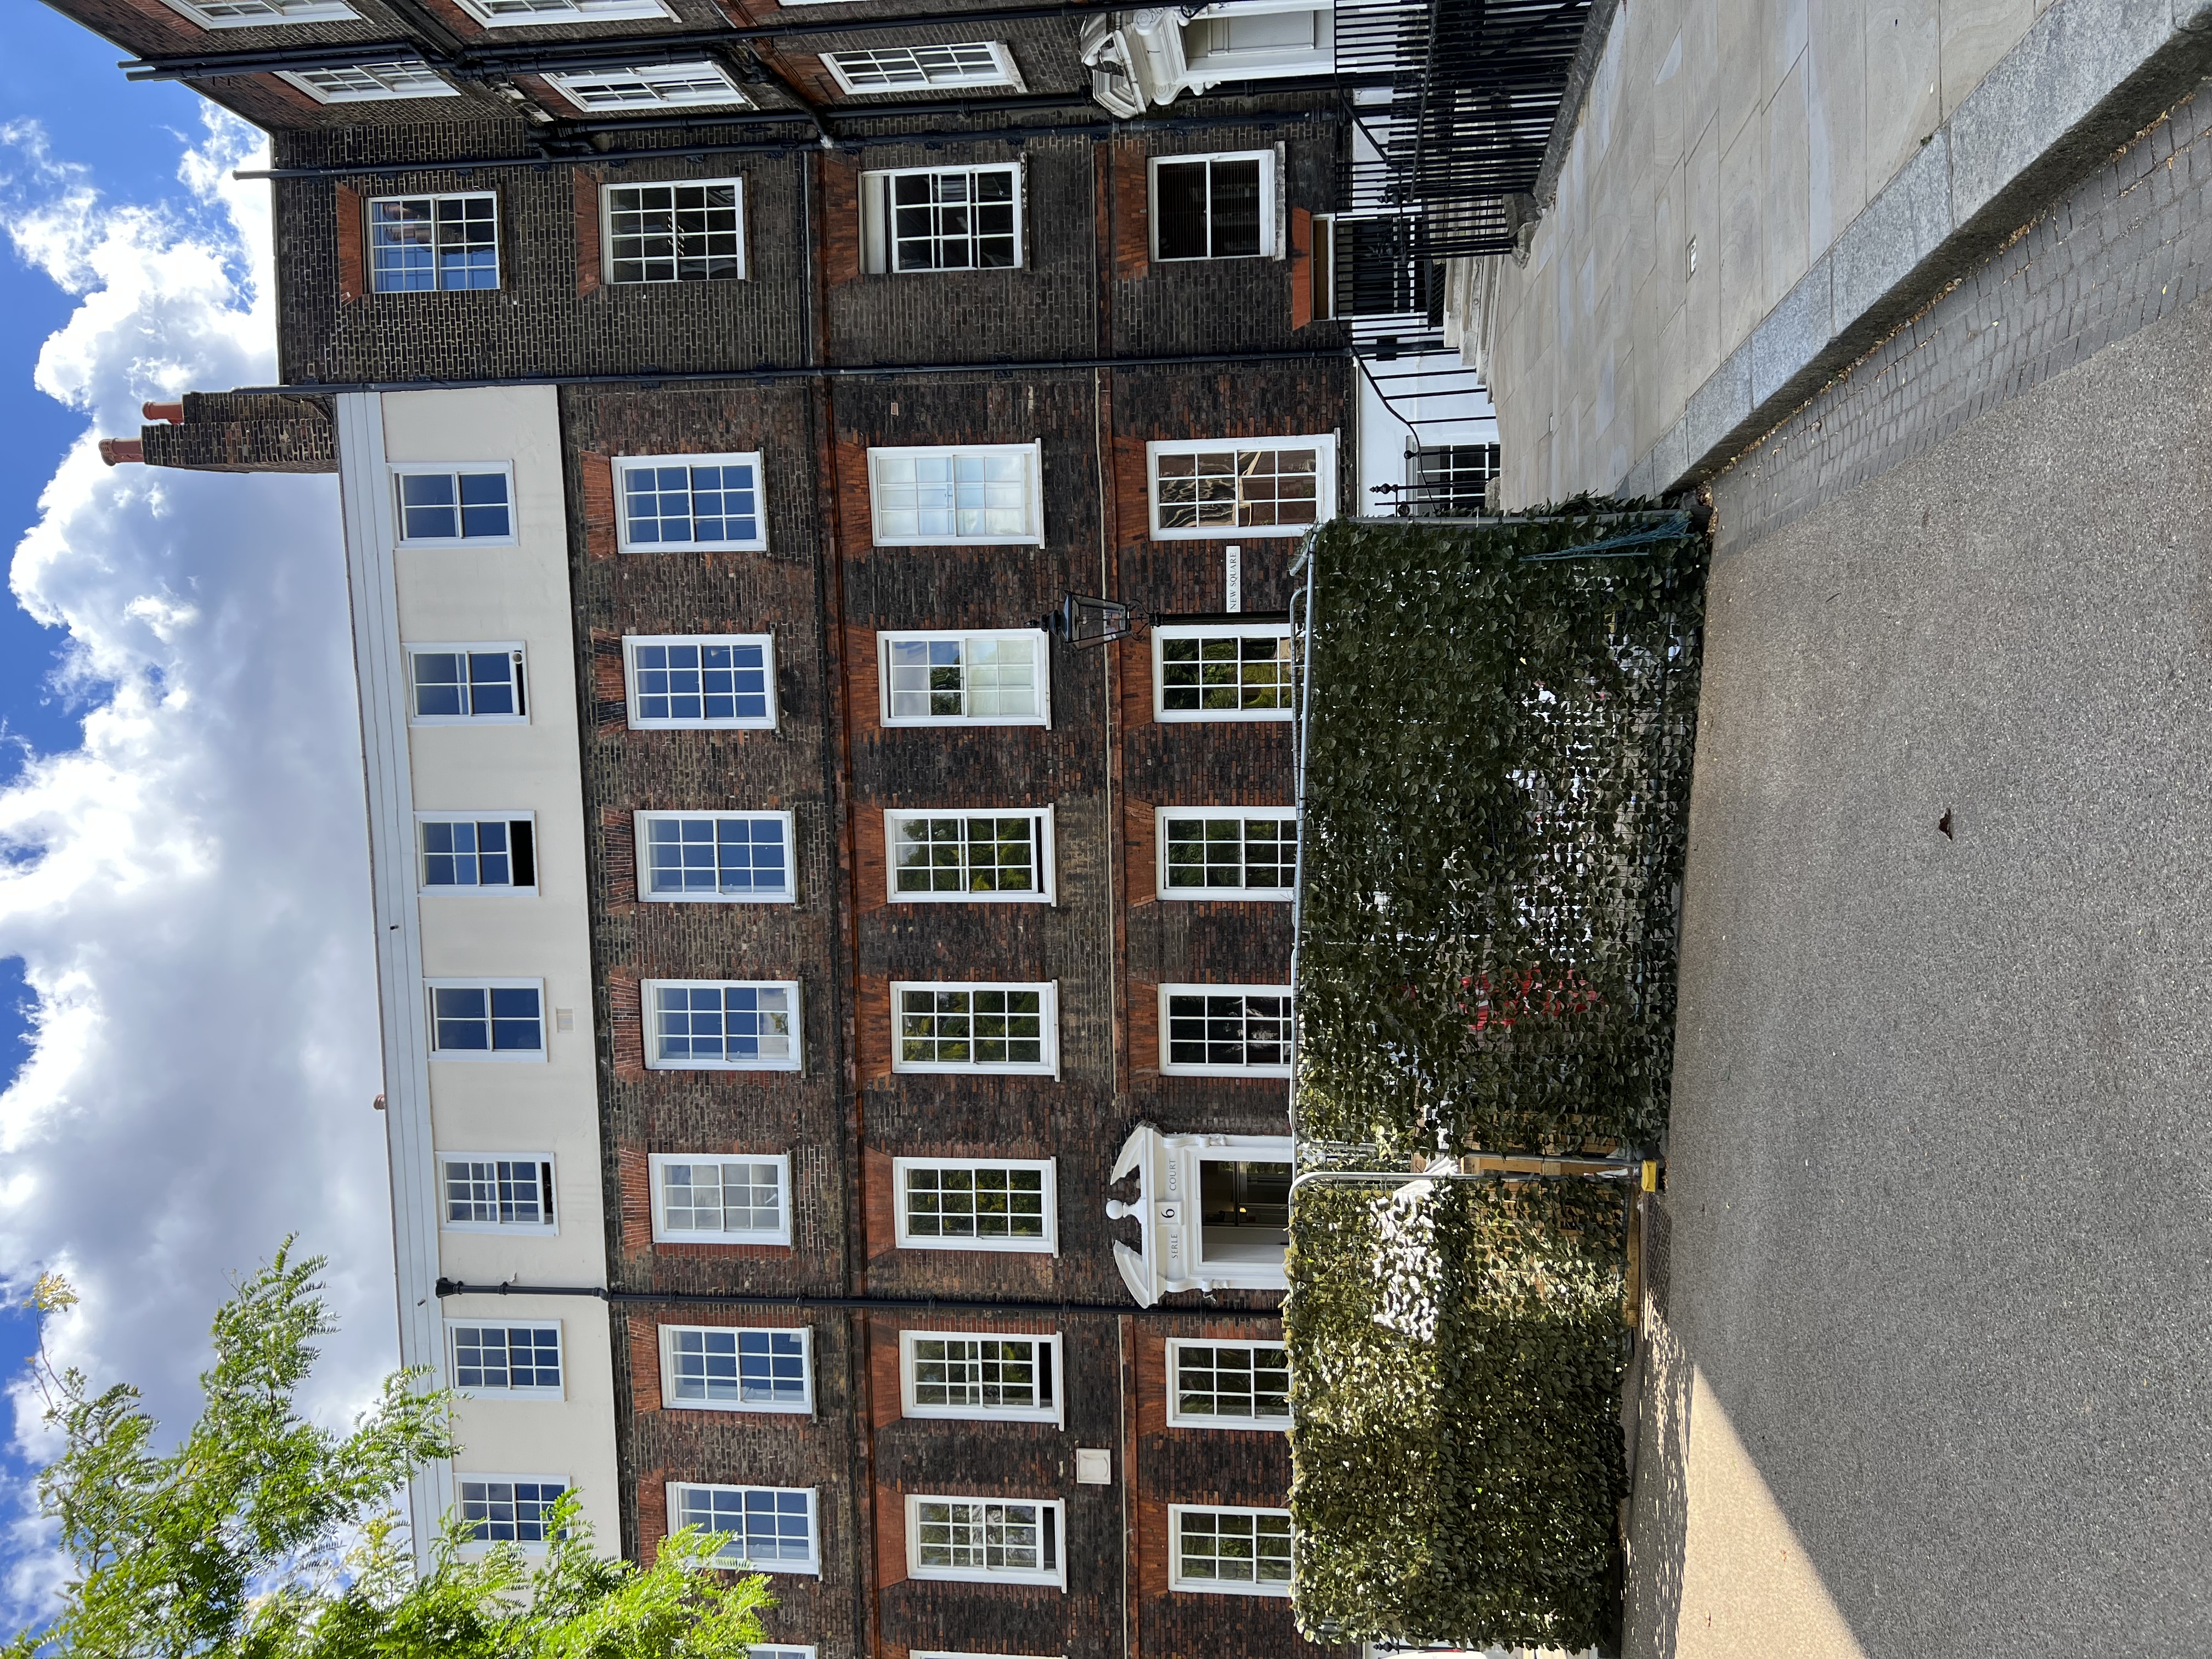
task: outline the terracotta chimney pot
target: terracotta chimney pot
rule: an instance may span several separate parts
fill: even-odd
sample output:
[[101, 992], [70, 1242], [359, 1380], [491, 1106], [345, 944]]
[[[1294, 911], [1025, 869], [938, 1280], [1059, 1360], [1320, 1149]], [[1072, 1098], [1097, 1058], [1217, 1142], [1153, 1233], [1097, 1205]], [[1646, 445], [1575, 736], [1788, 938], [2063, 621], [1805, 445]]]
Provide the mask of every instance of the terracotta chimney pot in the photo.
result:
[[111, 467], [125, 464], [143, 464], [144, 460], [143, 441], [138, 439], [103, 439], [99, 441], [99, 450], [102, 459]]
[[143, 418], [149, 422], [182, 423], [184, 416], [182, 402], [167, 402], [149, 401], [142, 405]]

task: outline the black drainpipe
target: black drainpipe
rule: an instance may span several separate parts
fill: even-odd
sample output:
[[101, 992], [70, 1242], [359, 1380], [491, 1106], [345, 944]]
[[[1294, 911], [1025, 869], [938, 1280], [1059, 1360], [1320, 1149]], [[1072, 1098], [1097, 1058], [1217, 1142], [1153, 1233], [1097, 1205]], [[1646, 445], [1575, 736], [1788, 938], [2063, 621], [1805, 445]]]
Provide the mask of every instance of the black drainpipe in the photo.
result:
[[1045, 1314], [1080, 1315], [1279, 1317], [1279, 1310], [1230, 1308], [1211, 1304], [1196, 1306], [1140, 1308], [1134, 1304], [1011, 1299], [987, 1300], [938, 1297], [838, 1297], [742, 1292], [642, 1291], [585, 1286], [549, 1286], [515, 1283], [471, 1284], [440, 1277], [434, 1290], [440, 1299], [465, 1295], [577, 1297], [602, 1300], [611, 1304], [771, 1306], [824, 1310], [851, 1310], [920, 1313], [1000, 1314], [1031, 1317]]

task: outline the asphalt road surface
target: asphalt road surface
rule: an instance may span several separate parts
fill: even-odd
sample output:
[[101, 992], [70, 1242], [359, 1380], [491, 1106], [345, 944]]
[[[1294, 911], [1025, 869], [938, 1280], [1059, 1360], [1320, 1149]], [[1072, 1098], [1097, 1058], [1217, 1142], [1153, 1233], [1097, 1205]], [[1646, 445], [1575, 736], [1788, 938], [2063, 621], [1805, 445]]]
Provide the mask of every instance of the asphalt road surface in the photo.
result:
[[1723, 479], [1687, 878], [1670, 1186], [1654, 1218], [1651, 1320], [1636, 1451], [1627, 1650], [1640, 1656], [2212, 1655], [2212, 301], [2194, 301], [2022, 392], [1774, 532], [1731, 544]]

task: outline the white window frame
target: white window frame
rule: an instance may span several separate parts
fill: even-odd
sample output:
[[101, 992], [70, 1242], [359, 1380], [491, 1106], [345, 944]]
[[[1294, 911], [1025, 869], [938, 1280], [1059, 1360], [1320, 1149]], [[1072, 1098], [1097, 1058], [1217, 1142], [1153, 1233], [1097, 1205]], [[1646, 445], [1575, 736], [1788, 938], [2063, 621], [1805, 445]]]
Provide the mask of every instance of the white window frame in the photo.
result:
[[[477, 975], [425, 977], [422, 981], [430, 1060], [453, 1063], [548, 1064], [552, 1029], [551, 1014], [543, 979]], [[437, 1015], [434, 993], [442, 989], [482, 989], [489, 992], [503, 989], [532, 989], [538, 994], [540, 1047], [536, 1051], [459, 1048], [447, 1049], [436, 1047]], [[487, 1021], [493, 1017], [487, 998]]]
[[[815, 1409], [815, 1360], [811, 1327], [777, 1327], [663, 1324], [658, 1327], [662, 1380], [662, 1404], [669, 1410], [811, 1417]], [[740, 1334], [757, 1332], [799, 1338], [804, 1369], [804, 1398], [795, 1404], [682, 1400], [676, 1395], [676, 1338], [680, 1333]]]
[[[1051, 722], [1050, 636], [1042, 630], [1031, 629], [884, 630], [878, 632], [879, 720], [885, 727], [1005, 726], [1050, 727]], [[1032, 715], [895, 715], [893, 711], [892, 647], [902, 643], [957, 639], [963, 642], [963, 676], [967, 641], [1023, 638], [1032, 641], [1038, 712]]]
[[[627, 554], [648, 555], [666, 552], [702, 551], [758, 551], [768, 550], [767, 505], [761, 452], [617, 457], [613, 462], [615, 496], [620, 550]], [[641, 543], [632, 540], [629, 495], [625, 486], [626, 474], [634, 470], [679, 466], [688, 468], [702, 465], [748, 466], [752, 470], [757, 532], [752, 538]]]
[[1249, 1339], [1172, 1338], [1168, 1341], [1166, 1363], [1167, 1421], [1171, 1428], [1246, 1430], [1271, 1432], [1288, 1432], [1291, 1416], [1273, 1417], [1186, 1414], [1180, 1409], [1179, 1355], [1186, 1348], [1237, 1349], [1249, 1351], [1273, 1349], [1284, 1352], [1285, 1371], [1288, 1365], [1287, 1341]]
[[420, 896], [530, 896], [539, 893], [539, 883], [498, 884], [430, 884], [426, 878], [427, 854], [422, 848], [422, 828], [429, 823], [502, 823], [508, 826], [510, 874], [514, 859], [513, 830], [516, 824], [526, 825], [531, 837], [532, 878], [540, 874], [541, 850], [533, 811], [481, 809], [471, 811], [418, 811], [415, 815], [416, 830], [415, 855], [418, 891]]
[[[1278, 996], [1288, 1004], [1291, 998], [1291, 987], [1285, 985], [1164, 983], [1158, 988], [1159, 1046], [1159, 1069], [1164, 1075], [1225, 1078], [1287, 1079], [1292, 1071], [1290, 1064], [1238, 1066], [1171, 1063], [1169, 1018], [1170, 1000], [1172, 995], [1232, 996]], [[1293, 1018], [1286, 1012], [1286, 1023]]]
[[[470, 726], [528, 725], [532, 700], [530, 694], [526, 645], [517, 641], [485, 641], [409, 642], [406, 646], [407, 661], [409, 723], [410, 726]], [[485, 654], [505, 653], [509, 657], [521, 713], [477, 714], [424, 714], [416, 712], [417, 702], [416, 659], [429, 654]]]
[[1218, 1504], [1169, 1504], [1170, 1526], [1169, 1554], [1170, 1590], [1185, 1593], [1233, 1595], [1287, 1599], [1291, 1594], [1290, 1582], [1240, 1583], [1234, 1582], [1194, 1580], [1184, 1577], [1182, 1544], [1183, 1518], [1187, 1514], [1237, 1515], [1288, 1518], [1291, 1513], [1285, 1509]]
[[[896, 1246], [902, 1249], [962, 1250], [1058, 1255], [1056, 1170], [1053, 1159], [894, 1158], [893, 1170]], [[1041, 1170], [1044, 1232], [1040, 1239], [1019, 1239], [917, 1237], [910, 1234], [905, 1199], [907, 1174], [915, 1169], [975, 1170], [986, 1169]]]
[[[678, 289], [697, 282], [726, 280], [745, 281], [750, 279], [748, 225], [744, 181], [741, 176], [716, 178], [619, 180], [600, 185], [599, 200], [602, 255], [602, 278], [611, 289]], [[732, 190], [736, 222], [736, 273], [733, 278], [705, 277], [688, 279], [679, 276], [629, 279], [617, 276], [618, 251], [614, 220], [613, 192], [619, 189], [727, 185]], [[673, 258], [683, 258], [680, 244]]]
[[[879, 547], [911, 546], [1043, 545], [1043, 520], [1041, 489], [1041, 441], [1024, 443], [874, 447], [867, 452], [872, 544]], [[902, 537], [889, 537], [884, 530], [879, 503], [883, 489], [879, 480], [879, 462], [887, 458], [916, 456], [955, 459], [969, 456], [1020, 457], [1025, 463], [1025, 507], [1029, 527], [1022, 533], [1001, 535], [921, 534]]]
[[[630, 66], [612, 70], [546, 72], [545, 78], [572, 106], [587, 112], [671, 107], [716, 106], [753, 107], [752, 101], [719, 64], [703, 59]], [[646, 99], [587, 101], [574, 89], [581, 83], [623, 79], [647, 81], [655, 75], [696, 77], [703, 74], [714, 76], [722, 82], [722, 93], [701, 94], [686, 91], [672, 94], [656, 90]]]
[[1169, 640], [1234, 637], [1288, 640], [1291, 635], [1288, 622], [1242, 623], [1224, 622], [1214, 623], [1158, 623], [1152, 628], [1152, 665], [1154, 720], [1163, 723], [1198, 723], [1224, 721], [1291, 721], [1296, 714], [1295, 696], [1291, 705], [1277, 708], [1171, 710], [1165, 707], [1164, 642]]
[[[1336, 517], [1336, 436], [1332, 433], [1267, 437], [1153, 441], [1147, 442], [1147, 469], [1149, 534], [1154, 540], [1247, 540], [1299, 537]], [[1222, 525], [1167, 527], [1162, 524], [1158, 464], [1161, 456], [1215, 453], [1226, 450], [1242, 453], [1285, 451], [1310, 448], [1316, 452], [1316, 518], [1312, 524], [1279, 525]]]
[[319, 0], [319, 3], [299, 6], [287, 15], [210, 17], [190, 0], [166, 0], [170, 8], [202, 28], [212, 30], [254, 27], [280, 27], [309, 24], [358, 21], [360, 14], [341, 0]]
[[[635, 859], [638, 900], [645, 903], [796, 904], [795, 815], [789, 811], [640, 811], [634, 814]], [[656, 822], [702, 820], [718, 822], [735, 819], [750, 822], [774, 822], [780, 826], [785, 877], [784, 889], [775, 893], [757, 890], [743, 893], [704, 892], [656, 892], [650, 890], [650, 826]]]
[[[1066, 1589], [1066, 1542], [1065, 1503], [1056, 1499], [967, 1494], [915, 1493], [904, 1498], [908, 1577], [915, 1579], [971, 1583], [1049, 1584]], [[1053, 1566], [1043, 1570], [1024, 1570], [927, 1566], [921, 1559], [920, 1506], [926, 1504], [1022, 1504], [1037, 1509], [1040, 1531], [1048, 1531], [1052, 1542]]]
[[[752, 1646], [749, 1650], [748, 1659], [817, 1659], [817, 1649], [815, 1644], [796, 1644], [786, 1643], [766, 1643]], [[791, 0], [791, 3], [803, 3], [803, 0]]]
[[[890, 984], [893, 1071], [899, 1073], [977, 1075], [1060, 1075], [1060, 1046], [1058, 1041], [1057, 981], [892, 981]], [[950, 993], [1031, 992], [1038, 994], [1042, 1057], [1036, 1062], [992, 1062], [909, 1061], [902, 1057], [899, 1030], [902, 995], [908, 992]], [[975, 1019], [972, 1000], [969, 1019]]]
[[[623, 639], [623, 668], [627, 722], [632, 730], [775, 730], [779, 720], [775, 641], [773, 634], [656, 635], [626, 635]], [[640, 715], [636, 650], [640, 646], [720, 645], [757, 647], [762, 650], [767, 711], [763, 717], [738, 716], [728, 719], [648, 719]]]
[[[1001, 808], [885, 810], [884, 827], [888, 902], [897, 903], [1056, 903], [1056, 874], [1054, 866], [1055, 809], [1049, 805], [1039, 808]], [[899, 889], [897, 854], [900, 827], [909, 821], [973, 817], [1026, 818], [1031, 821], [1037, 888], [1035, 891], [910, 891]]]
[[[860, 182], [860, 252], [862, 270], [870, 274], [931, 276], [953, 276], [998, 273], [1027, 269], [1026, 158], [1015, 161], [868, 170], [862, 173]], [[903, 267], [896, 263], [896, 239], [891, 229], [891, 180], [899, 177], [959, 173], [972, 173], [1006, 170], [1014, 175], [1012, 236], [1013, 263], [1008, 266]]]
[[[1010, 51], [1002, 41], [991, 40], [908, 43], [823, 52], [819, 59], [843, 94], [854, 96], [872, 96], [932, 90], [935, 88], [1006, 87], [1018, 92], [1026, 88]], [[860, 86], [852, 78], [852, 68], [839, 59], [878, 52], [917, 52], [939, 46], [963, 49], [985, 48], [991, 53], [994, 67], [988, 75], [961, 75], [951, 78], [930, 79], [881, 86]], [[935, 21], [957, 21], [956, 17]]]
[[[459, 190], [391, 194], [367, 198], [363, 203], [363, 253], [368, 286], [372, 293], [385, 295], [502, 291], [506, 286], [507, 252], [501, 231], [499, 195], [495, 190]], [[425, 201], [432, 202], [433, 257], [432, 269], [437, 278], [430, 288], [385, 287], [379, 278], [374, 209], [384, 203]], [[488, 288], [467, 284], [447, 286], [436, 258], [436, 203], [442, 201], [487, 199], [494, 204], [491, 219], [494, 283]]]
[[[457, 1395], [467, 1399], [558, 1401], [567, 1398], [566, 1386], [570, 1372], [571, 1356], [566, 1344], [563, 1322], [557, 1320], [528, 1319], [460, 1318], [450, 1317], [446, 1320], [447, 1356]], [[499, 1389], [485, 1387], [462, 1387], [458, 1382], [458, 1332], [471, 1329], [507, 1329], [526, 1328], [538, 1332], [551, 1329], [555, 1334], [562, 1383], [558, 1388]]]
[[[1035, 1421], [1065, 1425], [1066, 1371], [1060, 1335], [985, 1330], [955, 1331], [906, 1329], [900, 1332], [900, 1358], [902, 1415], [908, 1418], [975, 1421]], [[1049, 1357], [1052, 1379], [1052, 1401], [1048, 1406], [1024, 1407], [961, 1407], [918, 1404], [915, 1343], [922, 1340], [1030, 1342]]]
[[[327, 105], [395, 100], [458, 95], [459, 91], [420, 60], [395, 60], [383, 63], [362, 63], [277, 71], [278, 78], [301, 90], [319, 103]], [[317, 73], [331, 74], [354, 72], [377, 82], [374, 90], [326, 88], [317, 85], [312, 78]], [[410, 81], [427, 76], [431, 84], [391, 85], [385, 76], [394, 70], [413, 71]]]
[[[1276, 216], [1276, 151], [1272, 149], [1249, 150], [1155, 155], [1148, 159], [1147, 198], [1151, 259], [1176, 266], [1198, 266], [1225, 259], [1271, 258], [1276, 252], [1278, 234]], [[1161, 166], [1207, 163], [1256, 160], [1260, 164], [1260, 246], [1255, 254], [1165, 258], [1159, 252], [1158, 172]], [[1211, 173], [1208, 169], [1208, 229], [1211, 240]]]
[[[802, 1564], [785, 1560], [754, 1561], [742, 1556], [734, 1560], [726, 1560], [719, 1552], [703, 1565], [726, 1571], [817, 1577], [822, 1576], [821, 1539], [818, 1489], [812, 1487], [780, 1487], [757, 1484], [692, 1481], [672, 1481], [665, 1484], [665, 1515], [672, 1532], [684, 1524], [681, 1494], [687, 1491], [727, 1492], [804, 1492], [807, 1502], [810, 1559]], [[708, 1534], [712, 1536], [729, 1537], [736, 1534]]]
[[[556, 1200], [557, 1164], [551, 1152], [468, 1152], [439, 1148], [436, 1152], [436, 1200], [441, 1231], [541, 1237], [559, 1237], [561, 1206]], [[500, 1164], [533, 1164], [538, 1168], [542, 1204], [548, 1218], [539, 1223], [457, 1221], [450, 1218], [447, 1164], [457, 1162]]]
[[[503, 546], [517, 544], [519, 527], [513, 464], [507, 461], [459, 461], [456, 462], [401, 462], [387, 463], [392, 483], [394, 526], [399, 532], [398, 545], [404, 549]], [[463, 476], [499, 476], [505, 480], [508, 531], [502, 536], [410, 537], [405, 533], [405, 509], [400, 497], [400, 478], [411, 476], [445, 476], [456, 479], [456, 518], [461, 511], [459, 502], [459, 478]]]
[[[1270, 902], [1290, 902], [1295, 895], [1293, 884], [1277, 888], [1170, 887], [1169, 825], [1175, 821], [1204, 822], [1271, 820], [1290, 827], [1290, 844], [1295, 855], [1297, 819], [1295, 807], [1163, 807], [1155, 810], [1156, 894], [1160, 901], [1232, 900]], [[1240, 839], [1240, 869], [1243, 866]]]
[[514, 27], [568, 25], [626, 19], [667, 19], [676, 15], [660, 0], [574, 0], [558, 9], [517, 15], [493, 13], [477, 0], [459, 0], [473, 20], [486, 27]]
[[[544, 1474], [518, 1474], [456, 1469], [452, 1475], [454, 1484], [454, 1513], [457, 1518], [466, 1498], [462, 1488], [471, 1482], [558, 1486], [563, 1497], [574, 1493], [576, 1483], [568, 1476]], [[510, 1541], [525, 1554], [534, 1555], [545, 1553], [550, 1540], [542, 1539], [535, 1542], [469, 1538], [462, 1546], [464, 1552], [472, 1556], [488, 1553], [503, 1541]]]
[[[790, 1247], [793, 1238], [793, 1202], [791, 1163], [788, 1154], [717, 1152], [650, 1154], [648, 1158], [652, 1237], [656, 1243], [740, 1244]], [[728, 1230], [673, 1229], [667, 1224], [662, 1170], [669, 1164], [696, 1164], [734, 1163], [775, 1165], [778, 1170], [781, 1197], [779, 1225], [774, 1229]]]
[[[641, 993], [647, 1068], [659, 1071], [752, 1072], [760, 1071], [800, 1072], [804, 1070], [804, 1023], [801, 981], [719, 979], [651, 979], [641, 981]], [[739, 1060], [699, 1059], [665, 1060], [658, 1056], [655, 995], [659, 988], [678, 986], [780, 989], [788, 994], [789, 1055], [783, 1057]]]

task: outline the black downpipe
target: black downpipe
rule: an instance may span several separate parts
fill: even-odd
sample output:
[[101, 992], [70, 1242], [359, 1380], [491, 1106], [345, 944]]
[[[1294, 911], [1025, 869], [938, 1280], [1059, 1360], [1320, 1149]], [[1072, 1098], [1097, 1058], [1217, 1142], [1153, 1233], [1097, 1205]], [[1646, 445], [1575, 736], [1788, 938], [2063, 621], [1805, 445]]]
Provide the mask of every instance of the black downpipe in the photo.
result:
[[[1156, 131], [1182, 132], [1242, 127], [1267, 131], [1336, 125], [1343, 118], [1334, 110], [1304, 112], [1267, 112], [1230, 116], [1173, 116], [1076, 122], [1009, 124], [990, 128], [896, 132], [831, 138], [828, 147], [850, 151], [909, 144], [1020, 142], [1034, 137], [1078, 137], [1096, 138]], [[728, 155], [786, 153], [821, 148], [821, 141], [782, 138], [622, 150], [595, 150], [572, 155], [547, 155], [381, 163], [331, 162], [295, 167], [236, 170], [233, 176], [240, 180], [398, 176], [423, 173], [691, 159]], [[999, 107], [986, 100], [932, 106], [914, 106], [910, 113], [981, 115]], [[816, 118], [800, 111], [755, 112], [726, 124], [815, 122]], [[822, 114], [835, 120], [856, 112], [849, 110], [829, 110]], [[865, 113], [891, 115], [901, 112], [868, 110]]]
[[344, 393], [471, 389], [545, 385], [635, 385], [652, 389], [665, 385], [724, 382], [766, 383], [805, 379], [889, 380], [902, 376], [974, 374], [1001, 378], [1013, 375], [1227, 364], [1268, 364], [1345, 360], [1354, 355], [1348, 346], [1278, 351], [1233, 351], [1172, 356], [922, 364], [832, 365], [670, 372], [655, 371], [361, 382], [315, 382], [236, 388], [240, 392], [297, 396], [325, 396]]
[[940, 1297], [839, 1297], [743, 1292], [638, 1291], [587, 1286], [551, 1286], [520, 1284], [471, 1284], [440, 1277], [433, 1288], [440, 1299], [465, 1295], [577, 1297], [602, 1300], [612, 1305], [715, 1305], [785, 1307], [826, 1310], [863, 1310], [974, 1314], [1000, 1313], [1031, 1318], [1042, 1314], [1184, 1316], [1280, 1317], [1279, 1309], [1230, 1309], [1214, 1305], [1141, 1308], [1133, 1304], [1015, 1299], [985, 1300]]

